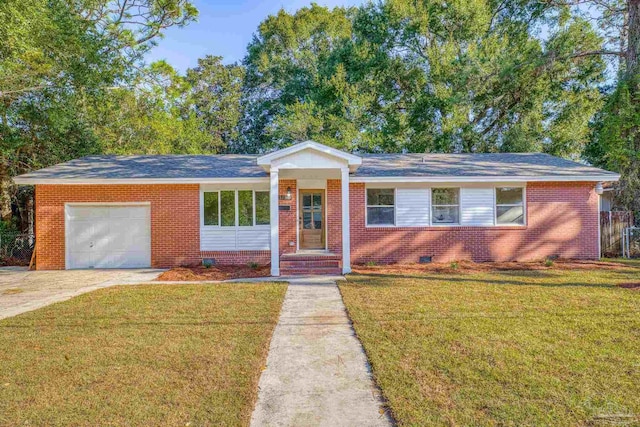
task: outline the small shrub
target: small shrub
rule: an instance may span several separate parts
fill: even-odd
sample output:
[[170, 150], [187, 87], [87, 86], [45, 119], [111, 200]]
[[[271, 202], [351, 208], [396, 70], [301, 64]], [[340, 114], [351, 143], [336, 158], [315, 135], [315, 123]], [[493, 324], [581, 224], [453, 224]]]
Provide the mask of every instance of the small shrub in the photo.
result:
[[368, 261], [366, 264], [367, 267], [373, 267], [377, 265], [378, 264], [374, 261]]
[[259, 264], [257, 262], [253, 261], [247, 263], [248, 267], [254, 270], [258, 269], [259, 268]]
[[554, 265], [554, 261], [552, 259], [548, 258], [544, 261], [544, 265], [547, 267], [552, 267]]
[[211, 268], [213, 266], [213, 262], [210, 260], [203, 260], [203, 267], [207, 269]]
[[452, 261], [450, 264], [450, 268], [454, 270], [458, 270], [459, 266], [459, 265], [458, 261]]

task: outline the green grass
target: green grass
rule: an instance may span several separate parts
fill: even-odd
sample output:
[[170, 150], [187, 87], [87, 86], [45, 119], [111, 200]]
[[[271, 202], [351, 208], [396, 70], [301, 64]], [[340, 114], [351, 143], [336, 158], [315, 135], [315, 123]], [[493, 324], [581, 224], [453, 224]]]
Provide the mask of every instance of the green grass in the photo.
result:
[[234, 284], [212, 285], [150, 285], [110, 288], [94, 292], [32, 312], [0, 321], [0, 425], [193, 425], [247, 425], [255, 402], [258, 379], [265, 362], [270, 338], [277, 320], [286, 289], [284, 284]]
[[399, 425], [554, 426], [598, 425], [640, 425], [640, 291], [620, 288], [616, 284], [640, 281], [640, 262], [629, 263], [617, 270], [576, 270], [510, 271], [501, 273], [400, 275], [352, 275], [339, 286], [347, 309], [372, 365], [374, 375]]

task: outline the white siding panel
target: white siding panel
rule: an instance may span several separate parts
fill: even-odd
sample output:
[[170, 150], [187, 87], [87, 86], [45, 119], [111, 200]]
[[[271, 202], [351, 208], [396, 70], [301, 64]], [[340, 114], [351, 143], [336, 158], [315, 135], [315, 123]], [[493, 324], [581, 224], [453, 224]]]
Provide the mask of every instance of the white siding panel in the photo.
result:
[[270, 226], [265, 227], [239, 228], [238, 233], [237, 245], [237, 250], [270, 250]]
[[270, 250], [270, 227], [258, 226], [260, 227], [243, 227], [201, 228], [201, 251], [223, 251], [246, 250]]
[[430, 188], [398, 188], [396, 191], [396, 226], [402, 227], [429, 226], [430, 220]]
[[484, 226], [490, 226], [494, 225], [494, 188], [461, 188], [461, 225]]
[[214, 228], [210, 229], [204, 228], [201, 232], [201, 250], [206, 251], [217, 251], [236, 250], [236, 230], [234, 226], [229, 228]]

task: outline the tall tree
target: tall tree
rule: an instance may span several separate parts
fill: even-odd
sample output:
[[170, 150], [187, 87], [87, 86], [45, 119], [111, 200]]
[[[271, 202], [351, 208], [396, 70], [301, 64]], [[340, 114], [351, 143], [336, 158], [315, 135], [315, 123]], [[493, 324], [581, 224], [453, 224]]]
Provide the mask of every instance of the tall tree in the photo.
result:
[[[585, 20], [530, 1], [463, 0], [444, 2], [432, 0], [389, 0], [349, 10], [338, 8], [331, 10], [315, 5], [290, 15], [283, 11], [262, 23], [245, 60], [247, 68], [247, 110], [245, 117], [247, 134], [262, 147], [266, 144], [285, 145], [296, 139], [309, 137], [341, 147], [369, 151], [542, 151], [577, 158], [588, 138], [588, 122], [600, 105], [601, 97], [596, 85], [603, 81], [604, 63], [598, 56], [580, 54], [601, 49], [601, 40]], [[542, 38], [538, 33], [543, 24], [549, 36]]]
[[188, 0], [34, 0], [26, 2], [18, 0], [6, 0], [0, 3], [0, 119], [0, 218], [7, 221], [11, 215], [11, 189], [10, 176], [95, 151], [96, 139], [89, 115], [92, 103], [96, 103], [112, 88], [126, 85], [140, 70], [143, 56], [167, 27], [184, 25], [196, 18], [197, 12]]
[[95, 150], [101, 153], [112, 154], [189, 154], [216, 153], [218, 148], [214, 137], [206, 128], [204, 122], [189, 105], [190, 84], [164, 61], [159, 61], [143, 69], [136, 79], [132, 81], [130, 86], [114, 89], [105, 94], [98, 103], [94, 103], [90, 114], [96, 139]]
[[605, 54], [619, 57], [616, 81], [607, 99], [607, 103], [595, 120], [592, 140], [585, 154], [593, 163], [621, 173], [621, 179], [616, 189], [616, 196], [621, 206], [634, 211], [640, 211], [640, 0], [611, 0], [590, 3], [599, 13], [600, 26], [606, 34], [609, 46]]
[[194, 114], [202, 123], [202, 131], [208, 133], [211, 138], [206, 151], [211, 152], [218, 152], [226, 150], [239, 139], [239, 122], [241, 114], [241, 93], [244, 77], [244, 67], [235, 64], [227, 65], [222, 64], [222, 58], [218, 56], [208, 56], [198, 60], [198, 66], [186, 72], [186, 82], [189, 87], [186, 102], [187, 110], [183, 114]]

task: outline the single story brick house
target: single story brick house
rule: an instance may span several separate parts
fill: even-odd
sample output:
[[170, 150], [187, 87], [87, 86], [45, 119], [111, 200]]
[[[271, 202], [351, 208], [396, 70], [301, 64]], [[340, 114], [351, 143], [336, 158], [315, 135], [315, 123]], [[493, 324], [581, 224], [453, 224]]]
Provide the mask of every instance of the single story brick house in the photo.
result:
[[202, 263], [204, 259], [221, 264], [270, 263], [272, 275], [312, 272], [323, 273], [349, 272], [352, 263], [375, 263], [441, 262], [467, 259], [476, 261], [535, 260], [550, 256], [584, 259], [599, 258], [599, 195], [602, 183], [619, 180], [618, 174], [544, 154], [377, 154], [355, 155], [309, 141], [263, 155], [90, 156], [15, 177], [16, 184], [36, 185], [36, 269], [167, 267]]

